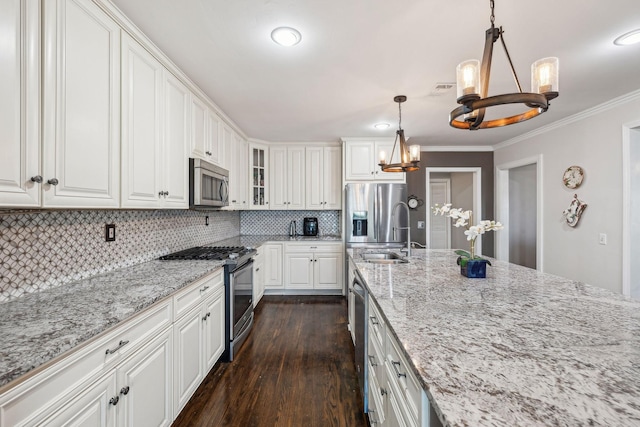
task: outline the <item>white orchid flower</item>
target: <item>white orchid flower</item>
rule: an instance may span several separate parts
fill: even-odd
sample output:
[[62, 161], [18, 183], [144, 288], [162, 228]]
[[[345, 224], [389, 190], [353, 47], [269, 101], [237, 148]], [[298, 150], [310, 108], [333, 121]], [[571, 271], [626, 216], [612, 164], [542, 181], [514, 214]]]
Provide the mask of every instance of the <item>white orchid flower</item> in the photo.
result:
[[455, 228], [456, 227], [466, 226], [468, 224], [464, 218], [458, 218], [454, 224]]

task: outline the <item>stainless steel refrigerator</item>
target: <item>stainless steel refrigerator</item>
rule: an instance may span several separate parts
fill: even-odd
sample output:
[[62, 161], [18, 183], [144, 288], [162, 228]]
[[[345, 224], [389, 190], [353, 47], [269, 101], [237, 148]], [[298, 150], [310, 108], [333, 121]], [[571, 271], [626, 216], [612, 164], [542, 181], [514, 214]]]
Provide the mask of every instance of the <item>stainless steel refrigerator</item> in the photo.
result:
[[[392, 214], [395, 205], [399, 202], [407, 202], [407, 189], [406, 184], [388, 183], [359, 183], [345, 185], [345, 220], [346, 244], [351, 247], [368, 246], [400, 247], [406, 242], [408, 229], [396, 229], [400, 227], [408, 227], [407, 206], [400, 206], [395, 209], [395, 218]], [[394, 237], [394, 225], [396, 228]]]

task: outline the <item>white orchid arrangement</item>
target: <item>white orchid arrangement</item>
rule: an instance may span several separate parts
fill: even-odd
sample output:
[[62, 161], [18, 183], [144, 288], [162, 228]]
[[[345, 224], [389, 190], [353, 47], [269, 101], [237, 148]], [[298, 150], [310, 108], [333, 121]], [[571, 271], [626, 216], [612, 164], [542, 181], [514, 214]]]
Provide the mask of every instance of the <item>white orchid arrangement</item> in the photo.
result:
[[[496, 231], [504, 228], [501, 223], [491, 220], [482, 220], [476, 225], [470, 225], [473, 221], [473, 213], [470, 209], [465, 211], [459, 208], [452, 208], [451, 203], [447, 203], [442, 206], [436, 204], [432, 208], [432, 212], [436, 215], [445, 215], [455, 220], [454, 227], [466, 227], [464, 234], [466, 235], [471, 247], [469, 252], [462, 250], [456, 250], [455, 253], [459, 255], [458, 263], [464, 266], [470, 260], [483, 258], [475, 255], [475, 242], [477, 237], [488, 231]], [[489, 264], [491, 263], [487, 260]]]

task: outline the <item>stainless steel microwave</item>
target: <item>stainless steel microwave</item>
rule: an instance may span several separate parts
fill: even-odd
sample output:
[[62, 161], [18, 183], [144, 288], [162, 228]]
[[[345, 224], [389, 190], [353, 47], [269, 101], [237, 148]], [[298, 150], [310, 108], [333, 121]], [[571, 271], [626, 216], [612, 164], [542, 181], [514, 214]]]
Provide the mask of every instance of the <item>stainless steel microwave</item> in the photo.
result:
[[189, 205], [191, 209], [212, 208], [218, 208], [228, 206], [229, 190], [229, 172], [225, 169], [203, 160], [199, 159], [189, 158]]

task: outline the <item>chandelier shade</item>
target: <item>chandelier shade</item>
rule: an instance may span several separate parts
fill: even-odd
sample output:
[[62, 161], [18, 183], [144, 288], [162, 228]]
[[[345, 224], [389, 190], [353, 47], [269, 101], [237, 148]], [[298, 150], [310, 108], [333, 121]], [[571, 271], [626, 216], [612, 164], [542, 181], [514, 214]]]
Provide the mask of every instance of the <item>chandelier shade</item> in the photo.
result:
[[[496, 28], [494, 24], [494, 0], [490, 0], [491, 14], [491, 27], [486, 32], [482, 62], [473, 59], [461, 62], [456, 69], [457, 95], [457, 103], [461, 105], [450, 112], [449, 124], [454, 128], [474, 130], [506, 126], [528, 120], [547, 111], [550, 100], [556, 98], [559, 94], [558, 83], [559, 71], [559, 59], [554, 57], [544, 58], [533, 63], [531, 67], [531, 92], [523, 92], [504, 40], [502, 27]], [[517, 88], [517, 92], [500, 95], [488, 96], [494, 42], [500, 40], [509, 63]], [[488, 108], [509, 104], [522, 104], [525, 108], [524, 112], [506, 117], [486, 119], [485, 115]]]

